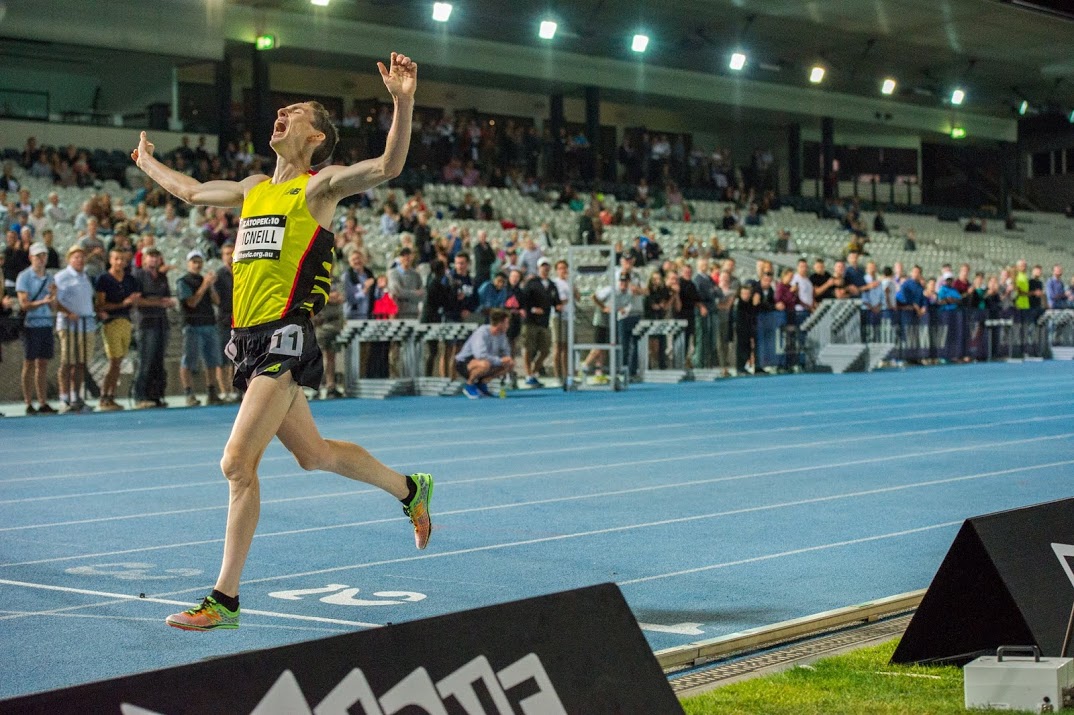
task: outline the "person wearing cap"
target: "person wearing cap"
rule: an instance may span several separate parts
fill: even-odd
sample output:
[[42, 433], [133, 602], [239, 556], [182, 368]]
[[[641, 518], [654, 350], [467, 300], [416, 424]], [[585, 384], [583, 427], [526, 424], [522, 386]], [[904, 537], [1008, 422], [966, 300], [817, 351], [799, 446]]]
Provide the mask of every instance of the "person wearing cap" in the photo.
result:
[[[21, 379], [27, 415], [56, 413], [47, 400], [47, 367], [54, 354], [53, 327], [56, 286], [53, 278], [47, 271], [48, 248], [42, 243], [33, 243], [29, 250], [31, 266], [20, 272], [16, 279], [16, 292], [25, 321], [22, 336], [24, 351], [24, 360]], [[34, 387], [38, 402], [38, 408], [33, 406]]]
[[131, 253], [116, 246], [109, 251], [109, 270], [99, 276], [95, 284], [97, 317], [102, 323], [102, 330], [105, 352], [109, 362], [109, 368], [102, 385], [99, 407], [102, 411], [117, 411], [123, 408], [114, 400], [123, 358], [129, 353], [132, 335], [131, 311], [140, 296], [138, 282], [128, 271]]
[[551, 261], [545, 257], [540, 257], [537, 262], [537, 274], [528, 278], [523, 288], [520, 301], [524, 314], [522, 329], [523, 356], [527, 375], [525, 382], [528, 386], [538, 388], [543, 386], [539, 379], [540, 371], [551, 350], [551, 339], [550, 320], [553, 311], [562, 307], [557, 287], [550, 278], [551, 270]]
[[[610, 315], [614, 312], [617, 318], [617, 328], [616, 339], [619, 344], [623, 344], [622, 328], [624, 319], [631, 314], [634, 302], [632, 276], [629, 271], [619, 270], [616, 277], [616, 287], [614, 292], [610, 286], [603, 286], [592, 295], [592, 301], [597, 307], [593, 314], [593, 325], [595, 329], [595, 344], [607, 344], [610, 339]], [[596, 382], [607, 385], [608, 379], [603, 373], [606, 350], [594, 348], [588, 353], [581, 366], [584, 373], [589, 374], [596, 369]]]
[[185, 393], [185, 404], [189, 407], [202, 405], [194, 392], [192, 376], [199, 368], [199, 362], [204, 364], [206, 371], [206, 383], [209, 405], [217, 405], [225, 403], [220, 394], [227, 394], [227, 388], [223, 381], [222, 356], [216, 325], [215, 305], [219, 303], [219, 297], [215, 290], [216, 274], [210, 271], [202, 275], [205, 257], [201, 250], [193, 249], [186, 255], [187, 272], [177, 280], [176, 291], [183, 318], [183, 346], [180, 364], [180, 380]]
[[164, 362], [165, 352], [168, 341], [169, 325], [167, 309], [176, 305], [166, 276], [162, 269], [163, 258], [158, 248], [151, 245], [142, 249], [142, 267], [131, 272], [137, 282], [139, 297], [135, 302], [137, 309], [137, 325], [138, 369], [134, 383], [134, 396], [137, 409], [166, 407], [164, 400], [166, 377]]
[[67, 267], [55, 275], [57, 310], [56, 327], [61, 356], [58, 377], [60, 397], [64, 404], [60, 412], [74, 412], [93, 411], [85, 404], [82, 394], [85, 366], [92, 360], [95, 332], [97, 327], [94, 308], [94, 288], [85, 270], [87, 260], [86, 251], [79, 243], [70, 246], [67, 252]]

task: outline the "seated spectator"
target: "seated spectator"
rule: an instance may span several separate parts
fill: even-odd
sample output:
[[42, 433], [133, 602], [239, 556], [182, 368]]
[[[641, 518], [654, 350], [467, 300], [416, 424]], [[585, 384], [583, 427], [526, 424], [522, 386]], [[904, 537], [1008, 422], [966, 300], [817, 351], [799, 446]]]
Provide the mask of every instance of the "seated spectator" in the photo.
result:
[[985, 223], [983, 220], [979, 220], [975, 217], [971, 217], [967, 222], [964, 228], [965, 232], [983, 233], [985, 230]]
[[883, 211], [882, 209], [878, 208], [873, 223], [873, 231], [877, 233], [882, 233], [889, 234], [889, 230], [887, 226]]
[[762, 219], [759, 213], [759, 209], [758, 204], [754, 203], [750, 205], [748, 214], [744, 220], [745, 225], [750, 226], [762, 226]]
[[468, 399], [478, 399], [491, 396], [487, 386], [488, 382], [498, 377], [506, 376], [513, 368], [510, 346], [506, 335], [510, 322], [510, 315], [502, 309], [497, 308], [490, 311], [488, 324], [479, 326], [470, 336], [456, 356], [455, 365], [457, 373], [465, 379], [464, 393]]
[[904, 239], [904, 245], [903, 250], [909, 252], [916, 251], [916, 232], [912, 229], [908, 229]]
[[398, 234], [400, 230], [400, 215], [396, 206], [390, 202], [385, 202], [380, 220], [380, 231], [382, 235], [389, 236]]

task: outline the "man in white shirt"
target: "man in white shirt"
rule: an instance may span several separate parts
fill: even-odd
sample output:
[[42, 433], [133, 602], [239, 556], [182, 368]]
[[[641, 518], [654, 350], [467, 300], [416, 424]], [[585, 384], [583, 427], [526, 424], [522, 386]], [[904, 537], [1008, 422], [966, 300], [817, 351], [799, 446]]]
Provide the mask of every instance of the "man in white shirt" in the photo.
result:
[[86, 250], [76, 243], [69, 248], [67, 254], [68, 266], [55, 275], [57, 320], [56, 327], [61, 353], [58, 379], [61, 399], [65, 405], [60, 412], [74, 412], [91, 411], [82, 398], [82, 390], [85, 367], [92, 358], [96, 325], [94, 306], [94, 288], [85, 271], [86, 261]]
[[799, 325], [806, 319], [815, 306], [814, 295], [814, 287], [810, 279], [808, 262], [805, 258], [798, 260], [796, 273], [791, 280], [791, 286], [796, 288], [798, 295], [798, 302], [795, 306], [795, 316]]

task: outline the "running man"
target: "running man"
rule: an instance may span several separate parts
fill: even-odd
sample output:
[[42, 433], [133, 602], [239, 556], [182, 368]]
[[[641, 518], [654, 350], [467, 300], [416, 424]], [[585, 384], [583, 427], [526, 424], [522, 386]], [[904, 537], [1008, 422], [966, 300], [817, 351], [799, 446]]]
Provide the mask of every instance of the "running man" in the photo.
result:
[[143, 131], [132, 157], [138, 166], [167, 191], [190, 204], [243, 208], [234, 256], [233, 331], [227, 352], [236, 366], [234, 386], [245, 394], [222, 458], [221, 469], [228, 481], [230, 494], [222, 567], [212, 593], [197, 607], [168, 617], [167, 624], [185, 630], [238, 628], [240, 577], [259, 518], [260, 500], [257, 466], [272, 437], [277, 436], [305, 470], [321, 469], [377, 486], [400, 499], [413, 524], [417, 549], [425, 549], [431, 533], [429, 505], [433, 489], [433, 477], [422, 472], [405, 476], [388, 468], [357, 444], [321, 438], [301, 387], [320, 388], [323, 366], [310, 318], [327, 304], [335, 239], [329, 229], [339, 200], [365, 191], [400, 174], [408, 152], [418, 66], [409, 57], [392, 52], [388, 68], [378, 61], [381, 78], [394, 100], [394, 118], [383, 155], [348, 166], [328, 166], [316, 173], [310, 169], [329, 160], [338, 137], [327, 111], [317, 101], [295, 104], [279, 109], [270, 142], [278, 158], [273, 176], [253, 175], [240, 182], [214, 180], [203, 183], [168, 168], [153, 157], [154, 148]]

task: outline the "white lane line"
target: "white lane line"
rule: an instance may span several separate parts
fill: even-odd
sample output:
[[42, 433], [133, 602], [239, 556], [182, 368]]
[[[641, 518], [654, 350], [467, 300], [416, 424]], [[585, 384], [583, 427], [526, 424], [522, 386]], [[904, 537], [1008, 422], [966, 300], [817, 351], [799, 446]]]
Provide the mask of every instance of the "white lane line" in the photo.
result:
[[[764, 446], [752, 446], [747, 448], [699, 454], [681, 455], [676, 457], [641, 460], [633, 460], [616, 465], [603, 464], [589, 466], [590, 469], [617, 466], [658, 463], [764, 452], [845, 444], [849, 442], [858, 443], [869, 440], [913, 437], [982, 428], [1047, 421], [1051, 422], [1069, 417], [1074, 417], [1074, 413], [1061, 414], [985, 423], [872, 435], [857, 435], [830, 440], [814, 440], [805, 442]], [[130, 520], [227, 509], [227, 503], [218, 505], [113, 516], [24, 525], [0, 528], [0, 533], [38, 529]], [[323, 498], [319, 495], [306, 495], [266, 501], [262, 504], [283, 503]], [[561, 470], [547, 470], [541, 473], [548, 474], [577, 469], [572, 467]], [[604, 449], [606, 444], [598, 444], [591, 447]], [[549, 454], [556, 450], [545, 450], [542, 454]], [[575, 451], [574, 447], [559, 451]], [[486, 454], [479, 458], [487, 458]]]
[[[18, 611], [0, 610], [0, 614], [6, 614], [0, 620], [33, 617], [96, 619], [111, 621], [127, 621], [144, 622], [160, 624], [161, 618], [140, 617], [94, 614], [66, 613], [59, 613], [47, 611]], [[296, 626], [272, 624], [259, 624], [243, 623], [242, 628], [276, 629], [331, 633], [346, 633], [351, 631], [342, 629], [304, 626]], [[88, 606], [81, 606], [77, 608], [85, 608]]]
[[[532, 425], [589, 423], [593, 413], [612, 412], [616, 418], [625, 415], [632, 417], [651, 415], [654, 409], [669, 407], [680, 409], [693, 403], [707, 404], [717, 396], [691, 390], [686, 395], [668, 396], [667, 400], [655, 399], [647, 392], [645, 402], [620, 404], [602, 407], [587, 405], [575, 407], [558, 405], [556, 416], [583, 415], [578, 419], [562, 419], [533, 422]], [[397, 437], [400, 429], [411, 429], [422, 424], [442, 426], [444, 421], [450, 419], [453, 424], [476, 421], [483, 424], [488, 421], [486, 416], [448, 415], [427, 419], [383, 421], [374, 413], [361, 413], [355, 416], [323, 416], [323, 431], [328, 437], [339, 438], [337, 434], [327, 434], [332, 430], [342, 428], [334, 423], [339, 420], [369, 419], [376, 420], [371, 431], [362, 432], [358, 438], [364, 441], [380, 436], [389, 438]], [[719, 407], [694, 410], [705, 412], [722, 412], [742, 404], [748, 405], [757, 402], [758, 394], [750, 392], [731, 395], [718, 394]], [[818, 383], [815, 396], [822, 401], [838, 400], [843, 397], [854, 398], [857, 404], [861, 403], [862, 387], [854, 386], [841, 391]], [[96, 449], [100, 447], [99, 433], [65, 434], [65, 446], [71, 449]], [[159, 429], [159, 436], [131, 441], [110, 441], [108, 447], [145, 445], [159, 445], [163, 439], [175, 437], [175, 428]], [[1025, 378], [991, 381], [988, 387], [1021, 386], [1025, 384]], [[814, 393], [795, 385], [796, 395], [802, 402], [809, 402]], [[882, 408], [890, 403], [885, 395], [872, 405], [873, 409]], [[85, 445], [77, 445], [70, 441], [80, 437], [98, 440]], [[26, 452], [25, 448], [0, 449], [0, 455]], [[1061, 391], [1066, 383], [1052, 381], [1052, 392]], [[457, 428], [448, 431], [470, 433], [473, 428]], [[210, 426], [211, 434], [215, 434], [216, 426]], [[348, 426], [346, 431], [351, 434], [354, 429]], [[662, 388], [657, 395], [664, 396]]]
[[[687, 481], [586, 495], [578, 495], [502, 505], [493, 505], [449, 511], [437, 512], [439, 517], [558, 502], [607, 497], [615, 495], [741, 480], [771, 476], [864, 465], [888, 461], [978, 450], [982, 446], [975, 444], [963, 446], [869, 458], [833, 463]], [[171, 544], [0, 564], [0, 568], [48, 563], [103, 556], [110, 556], [220, 543], [224, 539], [217, 538]], [[255, 538], [286, 536], [373, 525], [402, 521], [398, 516], [354, 522], [255, 534]], [[989, 443], [994, 448], [1072, 438], [1074, 433]], [[450, 484], [477, 483], [517, 478], [544, 476], [552, 472], [544, 471], [462, 480]], [[616, 464], [567, 468], [556, 472], [580, 471], [638, 464], [633, 461]], [[349, 491], [340, 495], [376, 493], [379, 489]], [[656, 461], [674, 461], [680, 457], [674, 457]], [[227, 506], [215, 507], [221, 510]]]
[[[224, 478], [220, 477], [212, 480], [101, 491], [63, 494], [0, 500], [0, 505], [80, 498], [208, 486], [221, 486], [225, 484]], [[510, 458], [612, 448], [616, 447], [647, 445], [696, 440], [698, 436], [691, 432], [682, 436], [647, 440], [632, 440], [624, 442], [591, 442], [581, 446], [558, 449], [545, 449], [528, 452], [510, 452]], [[820, 422], [802, 426], [770, 427], [754, 430], [719, 433], [721, 439], [759, 434], [770, 434], [808, 430], [823, 430], [827, 427], [846, 424], [844, 419], [837, 422], [825, 423]], [[602, 434], [620, 434], [634, 430], [649, 432], [655, 429], [665, 429], [698, 426], [698, 421], [653, 425], [639, 425], [628, 429], [618, 428], [570, 433], [572, 438], [583, 435]], [[504, 453], [471, 455], [464, 457], [437, 459], [436, 465], [504, 458]], [[930, 418], [936, 415], [930, 414], [906, 414], [870, 419], [869, 424]], [[737, 419], [715, 420], [704, 423], [706, 428], [721, 424], [738, 424], [749, 421], [771, 421], [771, 416], [765, 415], [760, 417]], [[970, 410], [960, 410], [958, 414], [993, 413], [1002, 408], [992, 406]], [[302, 471], [284, 474], [260, 476], [262, 480], [306, 475], [310, 473]], [[949, 405], [964, 402], [980, 402], [980, 395], [958, 400], [948, 400], [943, 403]], [[851, 412], [876, 408], [863, 408], [830, 410], [826, 413], [844, 415]], [[380, 451], [413, 451], [413, 446], [407, 445]], [[483, 446], [493, 443], [498, 440], [473, 442], [471, 446]], [[528, 435], [517, 439], [535, 440]], [[454, 443], [452, 447], [458, 447], [461, 443]], [[122, 470], [125, 474], [131, 470]], [[1023, 394], [1020, 399], [1028, 396]]]
[[[123, 594], [19, 581], [4, 579], [0, 579], [0, 585], [55, 591], [137, 602], [144, 601], [160, 604], [183, 606], [191, 606], [190, 602], [165, 599], [160, 597], [150, 597], [142, 598], [136, 595]], [[270, 611], [247, 609], [243, 608], [241, 612], [245, 615], [257, 615], [269, 617], [352, 626], [364, 628], [377, 628], [383, 625], [378, 624], [302, 615], [281, 613]]]
[[670, 578], [712, 570], [755, 563], [808, 553], [894, 538], [960, 525], [963, 521], [957, 520], [910, 529], [854, 539], [807, 547], [742, 559], [673, 572], [617, 582], [618, 586], [626, 586], [661, 579]]
[[[537, 538], [468, 548], [444, 552], [340, 566], [295, 573], [245, 580], [244, 585], [331, 574], [392, 564], [405, 563], [463, 555], [559, 541], [695, 522], [743, 514], [760, 512], [861, 497], [1019, 473], [1065, 465], [1074, 464], [1074, 460], [1068, 460], [960, 476], [911, 484], [907, 484], [776, 503], [675, 518]], [[163, 596], [171, 596], [206, 590], [212, 586], [187, 589], [161, 594]]]
[[[603, 429], [572, 431], [572, 436], [609, 434], [696, 426], [699, 420], [654, 424], [638, 419], [638, 415], [618, 413], [600, 421], [605, 424], [610, 420], [627, 420], [633, 424]], [[130, 473], [128, 467], [116, 469], [41, 475], [0, 479], [0, 484], [32, 482]], [[481, 447], [493, 444], [503, 444], [518, 441], [532, 441], [543, 436], [555, 438], [562, 434], [562, 428], [545, 435], [528, 431], [525, 435], [469, 440], [452, 440], [452, 447]], [[381, 445], [362, 437], [364, 447], [379, 454], [398, 451], [413, 452], [413, 445], [397, 445], [398, 432], [384, 435], [392, 442]], [[875, 411], [876, 404], [842, 409], [807, 411], [796, 413], [795, 417], [806, 417]], [[511, 423], [512, 429], [575, 424], [593, 424], [593, 419], [585, 419]], [[706, 426], [772, 420], [768, 414], [752, 417], [741, 417], [704, 421]], [[164, 465], [155, 469], [176, 469], [206, 467], [216, 468], [220, 464], [218, 460], [184, 464]], [[983, 395], [978, 393], [971, 397], [943, 401], [947, 404], [966, 402], [978, 402], [987, 395], [1010, 395], [1009, 390], [995, 390]], [[1055, 386], [1049, 386], [1048, 390], [1019, 393], [1019, 400], [1033, 397], [1055, 395]], [[189, 454], [199, 451], [196, 442], [181, 449], [161, 451], [154, 450], [154, 455], [176, 453]], [[721, 407], [695, 409], [691, 414], [726, 413], [729, 408], [721, 399]], [[36, 459], [22, 462], [8, 462], [1, 465], [3, 469], [23, 465], [39, 465], [44, 460]], [[938, 398], [946, 394], [964, 395], [966, 390], [961, 388], [956, 390], [930, 392], [930, 396]], [[85, 455], [47, 460], [49, 464], [70, 460], [86, 462]], [[291, 454], [264, 457], [262, 463], [291, 459]], [[129, 454], [119, 455], [106, 455], [103, 459], [130, 458]], [[221, 443], [208, 449], [218, 452], [224, 447]], [[920, 416], [925, 418], [937, 416], [934, 411]], [[1003, 410], [1002, 405], [992, 405], [992, 411]], [[280, 446], [273, 442], [269, 448], [276, 452]], [[472, 435], [473, 429], [467, 428], [459, 431]], [[983, 409], [960, 412], [964, 414], [989, 410]], [[803, 428], [814, 428], [820, 425], [809, 423]], [[451, 431], [437, 430], [441, 436]]]

